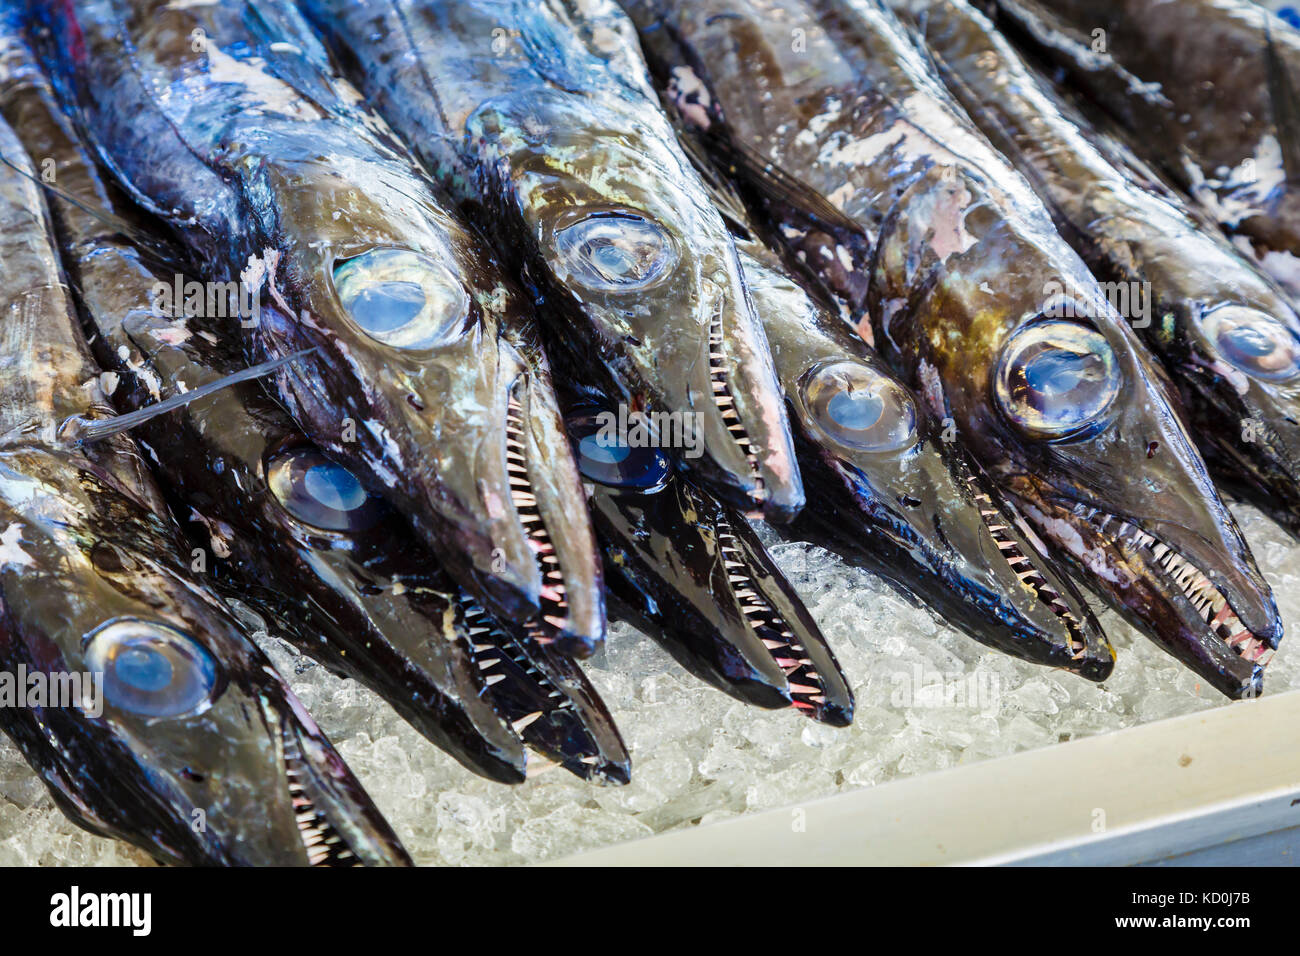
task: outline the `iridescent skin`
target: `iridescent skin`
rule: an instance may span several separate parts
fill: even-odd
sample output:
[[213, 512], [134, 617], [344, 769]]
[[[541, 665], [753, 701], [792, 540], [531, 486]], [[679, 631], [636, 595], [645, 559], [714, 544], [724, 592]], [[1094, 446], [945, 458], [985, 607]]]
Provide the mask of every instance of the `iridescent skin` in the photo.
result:
[[1300, 33], [1255, 3], [1242, 0], [1054, 0], [1041, 5], [1033, 0], [998, 0], [1000, 26], [1016, 40], [1065, 71], [1071, 85], [1105, 109], [1143, 154], [1150, 157], [1249, 253], [1294, 296], [1300, 295], [1300, 107], [1293, 98], [1300, 82]]
[[[527, 771], [523, 741], [510, 726], [517, 721], [526, 742], [585, 776], [627, 782], [629, 757], [603, 703], [576, 665], [544, 648], [545, 634], [510, 634], [454, 586], [406, 524], [346, 471], [334, 465], [335, 483], [314, 490], [309, 479], [277, 481], [297, 464], [323, 457], [257, 383], [244, 383], [144, 426], [137, 437], [160, 470], [209, 559], [214, 586], [274, 617], [274, 629], [332, 670], [360, 680], [375, 690], [427, 737], [476, 772], [503, 782], [521, 783]], [[83, 151], [35, 64], [15, 44], [4, 58], [0, 80], [0, 110], [21, 132], [29, 154], [54, 160], [60, 194], [50, 194], [65, 264], [74, 277], [78, 300], [95, 330], [94, 351], [103, 368], [115, 371], [111, 400], [124, 413], [199, 387], [244, 366], [237, 346], [218, 318], [163, 316], [150, 300], [153, 286], [186, 271], [182, 262], [158, 263], [103, 217], [116, 217], [144, 231]], [[328, 511], [321, 505], [321, 495], [351, 489], [348, 511]]]
[[[1271, 592], [1168, 399], [1164, 381], [1126, 323], [1109, 307], [1085, 265], [1060, 237], [1036, 195], [957, 110], [893, 14], [872, 2], [772, 4], [766, 0], [644, 0], [628, 4], [648, 50], [687, 117], [710, 129], [728, 156], [744, 153], [777, 164], [798, 188], [775, 191], [771, 174], [751, 162], [743, 172], [791, 250], [870, 321], [861, 328], [940, 419], [951, 418], [958, 438], [1000, 487], [1011, 494], [1037, 535], [1080, 572], [1089, 585], [1156, 641], [1227, 695], [1250, 695], [1261, 687], [1263, 665], [1283, 633]], [[1065, 302], [1077, 300], [1079, 334], [1104, 336], [1120, 385], [1105, 417], [1074, 436], [1049, 440], [1022, 430], [993, 385], [1004, 348], [1018, 330], [1049, 318]], [[1232, 610], [1211, 625], [1152, 551], [1151, 541], [1182, 556]], [[816, 198], [838, 215], [832, 223], [819, 209]]]
[[924, 22], [925, 41], [952, 91], [992, 142], [1017, 166], [1051, 210], [1060, 230], [1097, 276], [1138, 289], [1147, 282], [1151, 292], [1150, 315], [1135, 323], [1178, 387], [1186, 420], [1220, 485], [1244, 495], [1295, 534], [1300, 534], [1300, 367], [1285, 362], [1279, 372], [1266, 368], [1259, 375], [1237, 350], [1218, 347], [1216, 310], [1231, 309], [1251, 329], [1276, 330], [1282, 344], [1267, 354], [1283, 363], [1288, 342], [1300, 353], [1300, 321], [1283, 293], [1223, 238], [1186, 210], [1175, 196], [1114, 143], [1089, 130], [1078, 115], [1029, 70], [1011, 46], [984, 16], [961, 0], [899, 0], [914, 22]]
[[796, 707], [809, 717], [838, 727], [852, 722], [854, 697], [824, 636], [743, 515], [681, 478], [659, 448], [591, 444], [599, 439], [598, 416], [612, 408], [601, 396], [585, 389], [569, 397], [567, 420], [603, 553], [612, 614], [652, 636], [689, 672], [739, 700], [766, 708]]
[[[770, 519], [787, 520], [802, 506], [803, 498], [787, 421], [760, 326], [749, 303], [730, 235], [675, 139], [646, 75], [631, 25], [611, 0], [577, 3], [560, 0], [310, 0], [302, 6], [327, 35], [369, 99], [479, 222], [487, 224], [545, 301], [552, 332], [547, 347], [580, 380], [633, 407], [698, 415], [705, 454], [678, 460], [710, 492], [744, 510], [761, 509]], [[636, 281], [588, 281], [564, 239], [593, 215], [621, 214], [623, 232], [654, 230], [666, 252], [662, 270], [616, 269]], [[720, 369], [725, 392], [714, 389]]]
[[[8, 126], [0, 122], [0, 151], [11, 164], [0, 169], [0, 282], [6, 319], [0, 326], [0, 666], [7, 672], [86, 673], [106, 636], [127, 627], [171, 636], [129, 671], [116, 666], [113, 692], [106, 681], [102, 714], [84, 706], [7, 706], [0, 708], [0, 723], [71, 820], [94, 832], [128, 841], [165, 862], [194, 864], [337, 865], [410, 863], [395, 835], [294, 695], [223, 605], [189, 573], [190, 555], [132, 441], [122, 436], [89, 446], [68, 445], [57, 435], [60, 423], [74, 416], [100, 417], [110, 412], [63, 280], [34, 171]], [[156, 667], [156, 655], [166, 646], [184, 646], [192, 667], [174, 657], [170, 677]]]
[[[260, 322], [247, 332], [253, 351], [276, 356], [316, 347], [314, 357], [277, 376], [278, 395], [314, 442], [373, 483], [401, 508], [456, 581], [504, 617], [522, 620], [533, 613], [573, 652], [585, 656], [604, 638], [599, 566], [573, 463], [562, 451], [562, 428], [527, 303], [504, 276], [482, 240], [445, 209], [416, 164], [346, 82], [334, 76], [326, 53], [293, 8], [285, 3], [176, 4], [160, 0], [94, 0], [51, 6], [48, 60], [102, 157], [136, 199], [175, 227], [211, 279], [260, 278], [266, 288]], [[334, 273], [348, 260], [382, 248], [408, 249], [457, 281], [468, 313], [434, 349], [403, 349], [367, 335], [340, 299]], [[505, 450], [510, 439], [526, 446], [526, 485], [512, 484]], [[537, 554], [548, 546], [559, 559], [560, 579], [544, 574]]]
[[[1114, 653], [1093, 616], [1070, 583], [1036, 549], [995, 486], [975, 473], [958, 444], [942, 441], [943, 426], [839, 318], [805, 291], [760, 243], [737, 243], [756, 307], [763, 320], [796, 428], [801, 468], [807, 488], [815, 490], [816, 508], [805, 509], [791, 527], [792, 533], [828, 547], [889, 580], [914, 600], [929, 603], [944, 619], [981, 642], [1028, 661], [1065, 668], [1093, 680], [1105, 680], [1114, 665]], [[878, 448], [836, 427], [832, 408], [821, 406], [810, 389], [820, 370], [862, 368], [862, 380], [888, 397], [879, 412], [886, 439]], [[890, 419], [915, 423], [898, 429], [908, 437], [895, 437]]]

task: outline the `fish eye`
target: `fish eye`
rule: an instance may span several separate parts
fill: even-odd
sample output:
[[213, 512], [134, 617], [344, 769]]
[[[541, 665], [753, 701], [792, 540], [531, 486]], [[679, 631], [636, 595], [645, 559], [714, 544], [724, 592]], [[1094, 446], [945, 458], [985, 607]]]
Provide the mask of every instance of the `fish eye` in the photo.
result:
[[671, 465], [662, 451], [655, 447], [633, 447], [623, 442], [608, 426], [615, 418], [612, 412], [572, 416], [566, 423], [575, 452], [579, 470], [586, 479], [607, 486], [648, 491], [657, 490], [666, 484], [671, 474]]
[[1284, 380], [1295, 376], [1300, 370], [1300, 346], [1293, 332], [1281, 321], [1261, 311], [1234, 305], [1226, 305], [1213, 309], [1202, 318], [1203, 329], [1221, 355], [1230, 363], [1250, 376], [1267, 380]]
[[336, 294], [355, 325], [370, 338], [384, 345], [403, 350], [429, 350], [457, 339], [469, 313], [469, 297], [463, 286], [446, 266], [423, 254], [396, 248], [378, 248], [334, 264], [333, 278]]
[[301, 448], [278, 453], [267, 464], [268, 485], [278, 502], [292, 517], [305, 524], [322, 530], [340, 532], [357, 532], [365, 530], [376, 524], [383, 512], [382, 500], [370, 494], [353, 472], [327, 458], [316, 448]]
[[1105, 414], [1119, 393], [1120, 375], [1115, 354], [1104, 336], [1093, 328], [1069, 321], [1044, 321], [1022, 327], [1006, 342], [995, 375], [995, 391], [1002, 411], [1009, 421], [1032, 437], [1053, 440], [1085, 437], [1101, 430], [1106, 424]]
[[915, 444], [917, 432], [916, 410], [911, 396], [893, 380], [862, 363], [851, 361], [836, 361], [815, 368], [805, 375], [801, 387], [803, 401], [818, 429], [835, 442], [859, 450], [871, 452], [897, 451]]
[[202, 712], [213, 702], [218, 682], [218, 665], [209, 651], [182, 631], [161, 623], [137, 619], [119, 619], [103, 625], [88, 637], [85, 649], [86, 666], [93, 673], [103, 673], [103, 699], [114, 708], [151, 718], [191, 716]]
[[596, 291], [615, 292], [644, 290], [668, 275], [677, 258], [676, 246], [665, 228], [652, 220], [632, 213], [607, 211], [589, 215], [558, 230], [554, 238], [554, 245], [561, 265], [583, 286]]

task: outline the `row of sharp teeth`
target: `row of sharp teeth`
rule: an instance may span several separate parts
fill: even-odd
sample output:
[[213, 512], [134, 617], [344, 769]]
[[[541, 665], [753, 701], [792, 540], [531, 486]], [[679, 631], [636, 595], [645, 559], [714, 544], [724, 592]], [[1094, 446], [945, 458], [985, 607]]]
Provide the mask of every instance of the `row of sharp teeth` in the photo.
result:
[[[1176, 551], [1135, 525], [1096, 509], [1079, 504], [1073, 512], [1116, 541], [1147, 551], [1178, 585], [1207, 626], [1239, 655], [1264, 667], [1272, 657], [1273, 649], [1248, 631], [1229, 606], [1225, 597], [1197, 567]], [[1107, 530], [1114, 521], [1113, 530]]]
[[[488, 688], [507, 678], [503, 665], [508, 659], [554, 703], [548, 710], [573, 708], [573, 702], [564, 696], [534, 664], [516, 641], [493, 622], [481, 606], [467, 601], [463, 606], [466, 628], [469, 635], [474, 659]], [[544, 711], [540, 710], [511, 718], [512, 727], [517, 734], [543, 715]]]
[[[568, 609], [567, 594], [560, 562], [538, 506], [527, 471], [527, 457], [521, 406], [512, 393], [509, 399], [507, 411], [506, 458], [507, 474], [513, 502], [541, 568], [543, 583], [541, 591], [542, 620], [558, 631], [564, 631], [568, 625]], [[551, 643], [552, 637], [540, 632], [536, 638], [542, 643]]]
[[709, 363], [713, 397], [720, 410], [727, 429], [742, 451], [757, 482], [754, 493], [755, 499], [762, 500], [764, 496], [763, 482], [753, 444], [742, 424], [727, 382], [721, 312], [720, 306], [711, 320], [709, 330]]
[[1003, 557], [1020, 580], [1063, 621], [1070, 636], [1072, 657], [1077, 660], [1085, 656], [1087, 649], [1080, 624], [1058, 591], [1050, 585], [1041, 571], [1010, 534], [1005, 517], [997, 508], [990, 495], [976, 484], [974, 474], [967, 471], [965, 476], [985, 525]]
[[310, 865], [336, 867], [361, 866], [360, 862], [328, 821], [317, 809], [302, 786], [300, 769], [304, 764], [300, 749], [290, 733], [284, 733], [284, 759], [289, 792], [298, 827]]
[[756, 584], [750, 576], [738, 541], [725, 520], [720, 518], [717, 531], [720, 550], [729, 582], [747, 620], [785, 674], [794, 706], [804, 711], [815, 711], [827, 701], [819, 676], [805, 648], [799, 644], [790, 628], [758, 593]]

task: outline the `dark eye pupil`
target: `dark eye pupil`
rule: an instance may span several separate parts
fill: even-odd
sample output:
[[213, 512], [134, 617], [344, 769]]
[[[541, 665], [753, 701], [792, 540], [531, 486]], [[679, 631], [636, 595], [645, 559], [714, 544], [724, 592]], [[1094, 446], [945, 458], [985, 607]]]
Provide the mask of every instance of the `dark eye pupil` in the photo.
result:
[[364, 505], [368, 496], [358, 479], [349, 471], [332, 462], [325, 462], [314, 465], [307, 469], [304, 480], [305, 489], [318, 502], [328, 508], [341, 512], [350, 512]]
[[827, 407], [831, 419], [844, 428], [859, 430], [867, 429], [879, 422], [884, 410], [884, 403], [879, 396], [863, 391], [855, 391], [846, 390], [832, 397]]
[[1041, 352], [1026, 361], [1023, 374], [1028, 388], [1045, 397], [1054, 397], [1066, 395], [1087, 380], [1096, 381], [1102, 373], [1104, 362], [1097, 356], [1052, 349]]
[[588, 480], [607, 486], [645, 491], [656, 490], [666, 483], [671, 473], [670, 463], [662, 451], [655, 447], [635, 447], [624, 443], [606, 431], [608, 424], [599, 414], [583, 414], [571, 417], [567, 424], [576, 452], [579, 471]]
[[898, 451], [911, 446], [916, 440], [916, 411], [911, 398], [903, 388], [890, 378], [862, 362], [846, 360], [825, 364], [808, 372], [801, 384], [803, 401], [812, 426], [820, 434], [847, 448], [876, 453]]
[[1088, 326], [1066, 321], [1046, 321], [1022, 327], [1006, 342], [998, 372], [996, 388], [998, 401], [1009, 420], [1033, 436], [1051, 439], [1076, 438], [1106, 424], [1104, 414], [1118, 393], [1120, 377], [1113, 350], [1102, 334]]
[[384, 513], [382, 500], [371, 495], [351, 471], [326, 458], [316, 448], [297, 448], [278, 455], [267, 464], [268, 485], [279, 504], [297, 521], [326, 531], [359, 532], [374, 526]]
[[102, 626], [87, 639], [85, 654], [86, 665], [91, 672], [103, 675], [103, 691], [106, 702], [119, 710], [150, 717], [174, 717], [201, 712], [211, 703], [217, 687], [217, 663], [208, 650], [188, 635], [165, 624], [134, 619], [121, 619]]
[[580, 440], [579, 455], [594, 465], [618, 465], [627, 460], [632, 450], [626, 446], [614, 444], [603, 444], [595, 435], [585, 437]]
[[414, 282], [392, 281], [362, 289], [351, 302], [350, 309], [354, 318], [368, 333], [389, 333], [405, 326], [417, 317], [425, 305], [426, 299], [423, 289]]
[[172, 682], [174, 675], [173, 667], [163, 654], [152, 648], [137, 647], [118, 653], [115, 662], [115, 677], [138, 690], [154, 692], [164, 689]]
[[555, 235], [555, 249], [562, 267], [580, 284], [600, 291], [623, 291], [645, 288], [667, 274], [675, 259], [675, 249], [666, 231], [658, 223], [630, 214], [598, 213], [563, 228]]

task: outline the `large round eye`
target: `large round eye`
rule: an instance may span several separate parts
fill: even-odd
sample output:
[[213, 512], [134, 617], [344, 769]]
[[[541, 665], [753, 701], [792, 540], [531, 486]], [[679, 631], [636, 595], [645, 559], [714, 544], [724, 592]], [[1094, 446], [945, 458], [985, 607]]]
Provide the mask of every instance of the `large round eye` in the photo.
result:
[[469, 297], [463, 286], [447, 267], [429, 257], [412, 251], [393, 248], [378, 248], [335, 264], [333, 275], [336, 293], [355, 325], [374, 340], [394, 348], [410, 350], [430, 350], [457, 338], [469, 313]]
[[218, 665], [208, 650], [183, 632], [164, 624], [136, 619], [119, 619], [101, 627], [89, 636], [85, 650], [86, 664], [91, 673], [103, 673], [103, 691], [105, 702], [114, 708], [147, 717], [177, 717], [202, 713], [212, 702], [218, 679]]
[[608, 486], [645, 490], [656, 490], [666, 484], [671, 473], [670, 463], [661, 450], [655, 447], [634, 447], [627, 442], [631, 436], [619, 435], [618, 416], [610, 411], [596, 414], [576, 415], [566, 422], [574, 447], [580, 472], [589, 480]]
[[614, 292], [641, 290], [647, 288], [666, 276], [676, 260], [676, 248], [666, 229], [651, 220], [628, 213], [601, 212], [593, 214], [559, 230], [553, 239], [560, 265], [577, 281], [592, 290]]
[[806, 375], [802, 384], [802, 398], [818, 429], [835, 442], [855, 449], [872, 452], [898, 451], [915, 443], [917, 423], [914, 403], [905, 390], [890, 378], [861, 363], [850, 361], [837, 361], [816, 368]]
[[1300, 370], [1300, 344], [1289, 328], [1270, 315], [1250, 308], [1229, 305], [1213, 309], [1202, 318], [1203, 328], [1222, 356], [1230, 363], [1251, 376], [1268, 380], [1280, 380], [1294, 377]]
[[373, 526], [384, 512], [382, 500], [370, 494], [352, 472], [327, 458], [316, 448], [304, 448], [283, 452], [271, 459], [267, 466], [268, 484], [281, 506], [298, 521], [322, 530], [344, 532], [358, 532]]
[[1091, 328], [1067, 321], [1045, 321], [1020, 328], [1005, 345], [996, 374], [996, 393], [1003, 412], [1012, 423], [1031, 436], [1050, 439], [1077, 438], [1096, 433], [1106, 424], [1105, 413], [1119, 393], [1120, 375], [1113, 350], [1102, 334]]

